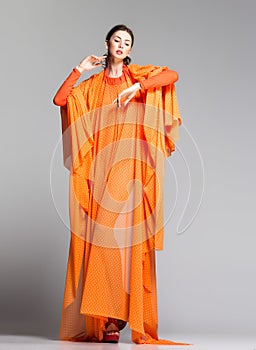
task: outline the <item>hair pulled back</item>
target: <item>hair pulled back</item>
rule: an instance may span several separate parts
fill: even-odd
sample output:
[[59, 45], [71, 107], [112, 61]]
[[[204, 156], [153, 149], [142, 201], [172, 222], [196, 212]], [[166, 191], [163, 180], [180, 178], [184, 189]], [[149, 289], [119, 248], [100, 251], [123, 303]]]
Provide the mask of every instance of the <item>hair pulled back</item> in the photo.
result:
[[[121, 31], [125, 31], [129, 33], [131, 37], [131, 47], [133, 46], [134, 42], [134, 35], [131, 29], [126, 26], [127, 25], [121, 24], [117, 24], [119, 25], [116, 25], [112, 28], [109, 31], [106, 36], [106, 37], [105, 41], [108, 42], [113, 34], [118, 31], [121, 30]], [[127, 56], [127, 57], [124, 58], [123, 62], [125, 65], [129, 65], [131, 61], [131, 58]], [[108, 57], [106, 54], [106, 67], [107, 65]]]

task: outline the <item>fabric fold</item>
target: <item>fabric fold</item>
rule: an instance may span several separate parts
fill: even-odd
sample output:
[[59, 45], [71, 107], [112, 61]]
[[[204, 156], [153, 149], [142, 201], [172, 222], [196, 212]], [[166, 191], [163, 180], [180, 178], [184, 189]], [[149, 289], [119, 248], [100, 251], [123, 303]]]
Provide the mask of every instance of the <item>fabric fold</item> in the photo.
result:
[[128, 322], [132, 332], [132, 340], [139, 344], [164, 344], [187, 345], [183, 343], [168, 342], [158, 339], [158, 330], [155, 251], [163, 249], [163, 189], [165, 160], [175, 149], [175, 143], [178, 138], [178, 127], [181, 122], [174, 85], [139, 91], [126, 107], [118, 108], [111, 103], [121, 91], [137, 81], [141, 81], [162, 71], [168, 67], [130, 65], [124, 68], [123, 75], [116, 84], [109, 84], [103, 72], [94, 75], [73, 88], [67, 100], [67, 106], [61, 108], [63, 144], [63, 158], [65, 166], [70, 172], [69, 204], [71, 237], [64, 296], [60, 334], [60, 339], [75, 341], [102, 341], [105, 324], [109, 317], [120, 319]]

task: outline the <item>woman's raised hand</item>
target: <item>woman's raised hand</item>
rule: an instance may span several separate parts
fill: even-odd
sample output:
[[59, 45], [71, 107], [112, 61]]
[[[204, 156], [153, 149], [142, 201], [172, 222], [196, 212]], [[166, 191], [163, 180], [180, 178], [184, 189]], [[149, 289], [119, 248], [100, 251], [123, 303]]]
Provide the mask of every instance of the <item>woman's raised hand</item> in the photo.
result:
[[136, 95], [137, 91], [141, 89], [141, 86], [139, 82], [137, 82], [128, 88], [122, 91], [118, 96], [113, 102], [113, 103], [117, 103], [117, 106], [120, 107], [121, 107], [122, 102], [120, 101], [123, 101], [124, 106], [126, 106], [132, 98]]
[[82, 73], [86, 71], [88, 71], [100, 66], [102, 66], [102, 64], [106, 56], [103, 56], [99, 57], [94, 55], [90, 55], [82, 60], [77, 67], [78, 70]]

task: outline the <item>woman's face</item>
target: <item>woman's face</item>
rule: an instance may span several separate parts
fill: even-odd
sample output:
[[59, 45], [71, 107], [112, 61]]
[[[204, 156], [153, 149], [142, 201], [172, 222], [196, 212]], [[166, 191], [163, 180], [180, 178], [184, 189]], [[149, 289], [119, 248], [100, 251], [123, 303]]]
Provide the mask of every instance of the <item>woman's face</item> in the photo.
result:
[[122, 60], [129, 55], [131, 51], [132, 39], [129, 33], [125, 31], [119, 30], [113, 34], [108, 42], [105, 42], [106, 49], [107, 49], [109, 53], [113, 58]]

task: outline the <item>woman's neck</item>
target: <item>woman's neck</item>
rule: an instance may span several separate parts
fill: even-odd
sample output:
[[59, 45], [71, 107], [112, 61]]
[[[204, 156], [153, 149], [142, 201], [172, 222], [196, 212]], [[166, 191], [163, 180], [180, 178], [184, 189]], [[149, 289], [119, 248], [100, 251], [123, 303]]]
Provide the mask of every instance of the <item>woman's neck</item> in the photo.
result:
[[108, 64], [108, 76], [111, 77], [120, 77], [122, 75], [123, 67], [123, 61], [121, 61], [115, 62], [114, 60], [110, 60]]

